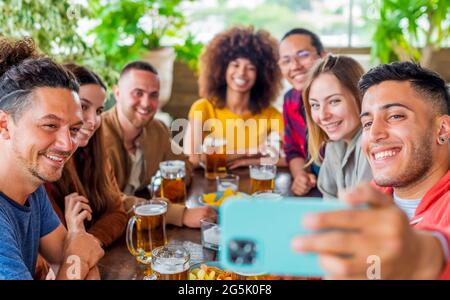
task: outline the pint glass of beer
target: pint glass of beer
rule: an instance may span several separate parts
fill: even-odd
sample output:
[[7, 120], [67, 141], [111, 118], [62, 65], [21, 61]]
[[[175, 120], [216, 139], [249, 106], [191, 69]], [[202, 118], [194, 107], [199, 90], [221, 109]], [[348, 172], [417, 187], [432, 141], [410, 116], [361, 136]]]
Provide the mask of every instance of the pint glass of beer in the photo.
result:
[[[167, 203], [161, 199], [153, 199], [138, 204], [134, 206], [134, 216], [129, 219], [126, 234], [126, 238], [127, 246], [131, 254], [135, 256], [138, 261], [149, 266], [151, 262], [151, 256], [152, 250], [158, 247], [166, 245], [167, 241], [165, 228], [166, 226], [166, 221]], [[133, 232], [136, 231], [136, 247], [133, 241]]]
[[252, 194], [258, 191], [269, 190], [274, 190], [275, 183], [276, 167], [275, 165], [250, 165], [249, 168], [250, 176], [251, 194]]
[[177, 246], [171, 245], [169, 246], [164, 246], [156, 248], [152, 252], [151, 266], [157, 279], [162, 280], [188, 280], [188, 272], [190, 265], [190, 255], [188, 251], [182, 246]]
[[160, 187], [161, 197], [169, 199], [173, 203], [185, 204], [186, 196], [186, 184], [185, 180], [186, 174], [185, 162], [180, 160], [173, 160], [171, 161], [165, 161], [160, 163], [160, 169], [162, 180], [161, 186]]
[[205, 177], [208, 179], [215, 180], [217, 176], [222, 177], [227, 174], [226, 163], [226, 140], [221, 138], [206, 137], [203, 143], [203, 152], [205, 155]]

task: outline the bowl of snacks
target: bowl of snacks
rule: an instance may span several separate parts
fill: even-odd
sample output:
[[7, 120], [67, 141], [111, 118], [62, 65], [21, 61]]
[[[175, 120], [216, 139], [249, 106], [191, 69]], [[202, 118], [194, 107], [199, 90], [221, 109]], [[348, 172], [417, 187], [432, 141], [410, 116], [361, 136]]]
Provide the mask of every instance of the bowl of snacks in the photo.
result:
[[227, 271], [223, 269], [217, 261], [212, 261], [210, 262], [206, 262], [195, 264], [190, 268], [188, 276], [188, 280], [232, 280], [232, 272]]
[[224, 189], [226, 190], [212, 193], [204, 194], [200, 197], [199, 201], [201, 205], [204, 205], [209, 206], [217, 210], [220, 205], [230, 197], [233, 196], [240, 197], [244, 198], [244, 197], [248, 196], [248, 194], [241, 192], [235, 192], [231, 189]]

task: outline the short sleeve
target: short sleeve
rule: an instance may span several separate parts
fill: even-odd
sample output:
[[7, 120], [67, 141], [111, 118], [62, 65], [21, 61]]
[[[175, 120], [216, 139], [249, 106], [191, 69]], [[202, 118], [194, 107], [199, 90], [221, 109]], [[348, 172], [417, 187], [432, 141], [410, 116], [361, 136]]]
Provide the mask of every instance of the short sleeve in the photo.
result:
[[38, 191], [37, 195], [40, 207], [40, 219], [41, 225], [40, 238], [50, 233], [56, 229], [60, 225], [60, 221], [56, 213], [53, 208], [46, 192], [43, 186], [41, 186]]
[[283, 116], [276, 108], [272, 108], [273, 110], [270, 118], [272, 119], [270, 120], [274, 120], [277, 121], [273, 123], [275, 124], [273, 127], [271, 122], [271, 131], [275, 131], [280, 135], [278, 136], [283, 137], [284, 135], [284, 125]]
[[10, 224], [7, 220], [5, 215], [0, 209], [0, 280], [33, 280], [32, 276], [25, 263], [23, 258], [18, 244]]
[[207, 105], [211, 105], [209, 101], [206, 99], [200, 99], [193, 103], [190, 109], [188, 116], [190, 120], [194, 120], [202, 124], [210, 117], [208, 112], [209, 110]]

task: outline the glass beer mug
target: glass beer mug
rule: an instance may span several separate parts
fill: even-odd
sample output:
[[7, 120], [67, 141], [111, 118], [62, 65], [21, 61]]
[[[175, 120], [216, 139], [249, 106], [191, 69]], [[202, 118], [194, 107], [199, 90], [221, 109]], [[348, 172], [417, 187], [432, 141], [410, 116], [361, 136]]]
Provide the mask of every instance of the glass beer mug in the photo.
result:
[[214, 180], [218, 177], [222, 177], [227, 174], [226, 163], [226, 140], [222, 138], [215, 138], [207, 136], [203, 143], [203, 152], [205, 156], [205, 178]]
[[[167, 203], [161, 199], [154, 199], [134, 205], [134, 216], [129, 219], [126, 234], [126, 241], [128, 249], [132, 255], [136, 257], [137, 261], [146, 265], [151, 265], [151, 260], [152, 250], [156, 248], [167, 244], [166, 231], [166, 221]], [[133, 235], [134, 229], [136, 232], [136, 247], [133, 242]]]
[[249, 165], [250, 176], [251, 194], [260, 191], [267, 191], [274, 190], [275, 185], [276, 167], [275, 165]]
[[151, 266], [153, 271], [156, 278], [154, 279], [165, 280], [188, 280], [188, 272], [190, 265], [190, 254], [184, 247], [180, 246], [169, 245], [156, 248], [152, 252]]
[[160, 187], [161, 197], [169, 199], [173, 203], [184, 204], [186, 199], [186, 179], [185, 181], [186, 173], [185, 162], [180, 160], [172, 160], [170, 161], [165, 161], [160, 163], [160, 171], [162, 179], [162, 182]]

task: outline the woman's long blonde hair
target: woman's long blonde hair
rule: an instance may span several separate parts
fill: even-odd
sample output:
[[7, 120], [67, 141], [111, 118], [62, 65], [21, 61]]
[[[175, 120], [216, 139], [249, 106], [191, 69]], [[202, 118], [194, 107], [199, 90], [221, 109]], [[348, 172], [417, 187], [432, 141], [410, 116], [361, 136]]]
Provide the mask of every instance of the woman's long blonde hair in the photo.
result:
[[320, 165], [323, 160], [321, 153], [321, 149], [329, 139], [327, 135], [313, 120], [311, 114], [311, 108], [309, 104], [309, 96], [312, 83], [322, 74], [328, 73], [333, 75], [338, 79], [339, 83], [353, 95], [356, 100], [356, 104], [360, 113], [361, 109], [361, 104], [362, 96], [358, 88], [357, 84], [359, 80], [365, 72], [362, 66], [357, 61], [350, 57], [346, 56], [340, 56], [328, 55], [324, 58], [319, 60], [309, 72], [308, 75], [303, 92], [303, 99], [306, 115], [308, 131], [308, 143], [307, 147], [310, 158], [306, 165], [308, 166], [314, 162], [315, 164]]

